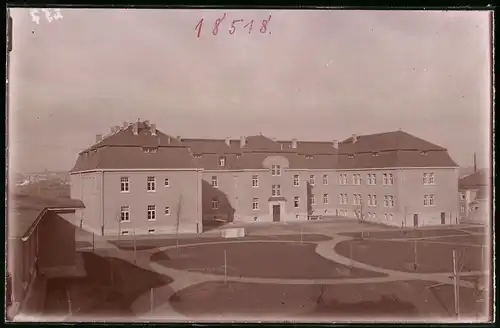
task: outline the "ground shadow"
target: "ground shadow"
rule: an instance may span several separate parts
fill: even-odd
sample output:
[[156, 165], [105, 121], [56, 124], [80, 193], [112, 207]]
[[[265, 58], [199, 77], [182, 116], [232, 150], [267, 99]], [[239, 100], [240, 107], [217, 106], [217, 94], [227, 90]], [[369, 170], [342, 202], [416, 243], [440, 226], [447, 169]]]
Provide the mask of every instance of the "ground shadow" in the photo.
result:
[[[168, 284], [173, 281], [170, 277], [140, 268], [126, 261], [116, 258], [103, 257], [91, 252], [83, 252], [82, 254], [87, 275], [81, 278], [57, 278], [48, 280], [46, 294], [44, 315], [68, 315], [71, 307], [71, 320], [79, 320], [83, 318], [128, 317], [135, 316], [130, 306], [141, 295], [154, 288]], [[157, 302], [162, 300], [157, 298]]]
[[[216, 229], [226, 224], [233, 222], [234, 220], [235, 209], [231, 205], [228, 196], [218, 188], [213, 187], [209, 182], [202, 180], [202, 202], [203, 224], [203, 232]], [[213, 209], [213, 201], [217, 201], [218, 205], [217, 209]]]
[[356, 315], [356, 317], [371, 317], [378, 315], [402, 317], [417, 313], [415, 306], [411, 303], [402, 301], [395, 296], [382, 295], [378, 301], [342, 302], [338, 300], [325, 300], [319, 297], [318, 298], [316, 308], [309, 314], [322, 314], [348, 316]]

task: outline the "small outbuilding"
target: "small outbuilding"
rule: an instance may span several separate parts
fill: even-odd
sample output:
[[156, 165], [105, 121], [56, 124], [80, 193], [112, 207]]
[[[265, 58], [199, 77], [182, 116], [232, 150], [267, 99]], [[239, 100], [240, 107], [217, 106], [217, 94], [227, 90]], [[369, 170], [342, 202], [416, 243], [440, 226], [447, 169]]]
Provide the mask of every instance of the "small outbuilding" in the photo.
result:
[[76, 266], [77, 262], [75, 239], [75, 229], [79, 223], [74, 214], [76, 210], [85, 207], [81, 201], [68, 198], [48, 198], [26, 194], [9, 194], [8, 219], [7, 229], [8, 233], [7, 252], [7, 282], [8, 288], [6, 298], [8, 320], [12, 320], [18, 313], [40, 313], [43, 309], [45, 290], [46, 277], [52, 273], [67, 270]]

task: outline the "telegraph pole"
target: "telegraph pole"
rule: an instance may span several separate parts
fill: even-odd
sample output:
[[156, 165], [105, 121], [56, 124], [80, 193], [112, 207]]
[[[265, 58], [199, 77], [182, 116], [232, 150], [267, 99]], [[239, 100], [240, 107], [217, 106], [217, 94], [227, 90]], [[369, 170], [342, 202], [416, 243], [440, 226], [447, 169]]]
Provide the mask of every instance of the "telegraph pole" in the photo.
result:
[[459, 299], [458, 280], [457, 269], [456, 252], [454, 249], [452, 254], [453, 258], [453, 268], [454, 288], [454, 302], [455, 314], [458, 320], [459, 314]]

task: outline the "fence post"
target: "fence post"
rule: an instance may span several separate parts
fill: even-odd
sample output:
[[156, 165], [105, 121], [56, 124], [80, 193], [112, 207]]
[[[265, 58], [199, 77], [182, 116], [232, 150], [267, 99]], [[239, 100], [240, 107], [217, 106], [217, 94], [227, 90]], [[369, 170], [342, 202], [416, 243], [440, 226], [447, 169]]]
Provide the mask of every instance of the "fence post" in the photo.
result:
[[96, 233], [92, 232], [92, 251], [95, 252], [95, 234]]

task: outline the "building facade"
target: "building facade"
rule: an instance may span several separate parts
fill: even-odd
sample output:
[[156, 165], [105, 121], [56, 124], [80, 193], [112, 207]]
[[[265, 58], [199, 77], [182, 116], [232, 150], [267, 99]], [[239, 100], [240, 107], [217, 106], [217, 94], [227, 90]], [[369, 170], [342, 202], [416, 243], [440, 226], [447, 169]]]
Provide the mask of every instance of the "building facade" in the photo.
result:
[[488, 170], [480, 170], [459, 179], [460, 210], [460, 220], [482, 223], [488, 223], [490, 219], [490, 187], [492, 183], [491, 176]]
[[444, 148], [401, 131], [359, 136], [354, 135], [342, 141], [319, 142], [299, 141], [277, 141], [262, 135], [243, 137], [236, 139], [206, 139], [174, 138], [156, 130], [156, 126], [146, 121], [115, 126], [107, 137], [97, 136], [96, 144], [79, 155], [76, 165], [70, 173], [72, 197], [81, 199], [86, 205], [81, 214], [82, 224], [97, 233], [106, 235], [187, 232], [203, 232], [203, 222], [214, 220], [226, 222], [265, 222], [304, 220], [324, 216], [350, 217], [395, 226], [412, 227], [458, 223], [459, 206], [458, 191], [458, 167]]

